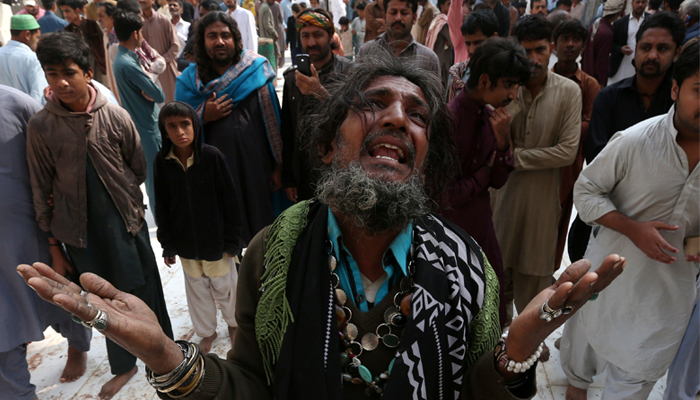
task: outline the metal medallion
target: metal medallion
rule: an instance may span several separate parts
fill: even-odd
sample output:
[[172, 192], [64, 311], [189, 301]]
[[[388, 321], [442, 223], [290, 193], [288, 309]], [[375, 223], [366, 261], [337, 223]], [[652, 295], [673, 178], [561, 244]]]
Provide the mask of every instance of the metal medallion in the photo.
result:
[[379, 339], [375, 333], [366, 333], [362, 338], [361, 340], [361, 344], [364, 350], [367, 351], [372, 351], [376, 349], [378, 347], [379, 343]]
[[337, 263], [335, 256], [331, 255], [329, 255], [329, 259], [328, 259], [330, 271], [332, 272], [336, 269]]
[[347, 296], [345, 292], [341, 289], [337, 288], [339, 289], [335, 289], [335, 292], [338, 300], [341, 306], [345, 305], [345, 304], [347, 300]]
[[357, 337], [359, 332], [355, 324], [351, 323], [348, 323], [346, 329], [346, 334], [349, 340], [354, 341]]

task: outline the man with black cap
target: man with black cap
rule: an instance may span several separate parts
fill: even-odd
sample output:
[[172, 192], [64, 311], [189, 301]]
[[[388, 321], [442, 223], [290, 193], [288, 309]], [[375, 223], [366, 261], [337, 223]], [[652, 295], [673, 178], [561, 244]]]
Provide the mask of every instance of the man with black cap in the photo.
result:
[[48, 85], [44, 73], [36, 56], [35, 51], [41, 33], [40, 26], [33, 16], [26, 14], [12, 16], [10, 28], [11, 34], [11, 40], [0, 49], [0, 84], [12, 87], [26, 93], [39, 102], [43, 103], [43, 90]]

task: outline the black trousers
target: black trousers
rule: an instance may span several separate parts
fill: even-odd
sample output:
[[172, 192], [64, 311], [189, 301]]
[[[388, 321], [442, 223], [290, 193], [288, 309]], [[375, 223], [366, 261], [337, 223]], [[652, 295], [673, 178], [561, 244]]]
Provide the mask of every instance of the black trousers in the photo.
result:
[[569, 257], [572, 263], [581, 259], [584, 257], [590, 237], [592, 227], [583, 222], [577, 215], [572, 223], [569, 233], [568, 240], [568, 251]]
[[[145, 302], [157, 316], [159, 323], [163, 330], [169, 338], [173, 339], [173, 333], [164, 298], [160, 276], [158, 270], [154, 269], [153, 271], [145, 276], [146, 283], [143, 285], [128, 292], [137, 297]], [[123, 374], [132, 370], [136, 363], [136, 357], [109, 339], [106, 339], [108, 357], [111, 371], [115, 375]]]

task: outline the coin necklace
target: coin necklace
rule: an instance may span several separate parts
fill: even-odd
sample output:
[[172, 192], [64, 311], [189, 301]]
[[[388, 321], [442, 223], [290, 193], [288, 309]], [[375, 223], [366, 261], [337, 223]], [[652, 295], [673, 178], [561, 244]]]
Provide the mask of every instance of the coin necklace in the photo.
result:
[[338, 324], [340, 345], [341, 349], [340, 360], [343, 381], [358, 385], [363, 384], [368, 386], [364, 393], [368, 397], [381, 396], [394, 364], [393, 359], [384, 372], [376, 376], [365, 366], [361, 364], [360, 356], [365, 352], [373, 351], [381, 344], [389, 348], [398, 348], [401, 338], [394, 333], [392, 328], [399, 328], [405, 326], [410, 311], [415, 267], [413, 259], [413, 245], [409, 251], [410, 258], [407, 264], [406, 274], [399, 283], [399, 290], [393, 298], [393, 305], [386, 309], [384, 313], [384, 322], [378, 326], [374, 332], [367, 332], [357, 341], [359, 333], [356, 325], [352, 321], [352, 312], [346, 305], [348, 296], [339, 286], [339, 278], [335, 270], [338, 263], [334, 254], [332, 241], [328, 240], [330, 250], [328, 257], [332, 283], [335, 293], [335, 307]]

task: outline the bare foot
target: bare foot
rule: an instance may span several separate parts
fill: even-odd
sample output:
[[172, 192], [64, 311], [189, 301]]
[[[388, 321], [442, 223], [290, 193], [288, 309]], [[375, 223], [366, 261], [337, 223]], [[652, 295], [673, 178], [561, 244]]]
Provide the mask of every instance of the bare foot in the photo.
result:
[[230, 327], [229, 325], [228, 330], [229, 334], [232, 348], [233, 348], [236, 331], [236, 327]]
[[107, 400], [112, 398], [115, 394], [119, 392], [124, 385], [135, 375], [138, 369], [136, 365], [134, 368], [128, 372], [123, 374], [115, 375], [113, 378], [103, 385], [101, 390], [98, 396], [100, 400]]
[[539, 361], [544, 362], [548, 361], [550, 357], [550, 351], [547, 345], [543, 343], [543, 349], [540, 356]]
[[211, 349], [213, 341], [218, 337], [217, 333], [215, 332], [212, 336], [205, 338], [199, 343], [200, 351], [203, 353], [209, 353]]
[[67, 356], [67, 361], [59, 382], [72, 382], [77, 380], [84, 374], [86, 369], [87, 353], [79, 350], [69, 345]]
[[586, 400], [587, 398], [587, 389], [582, 389], [575, 387], [569, 384], [565, 396], [566, 400]]

